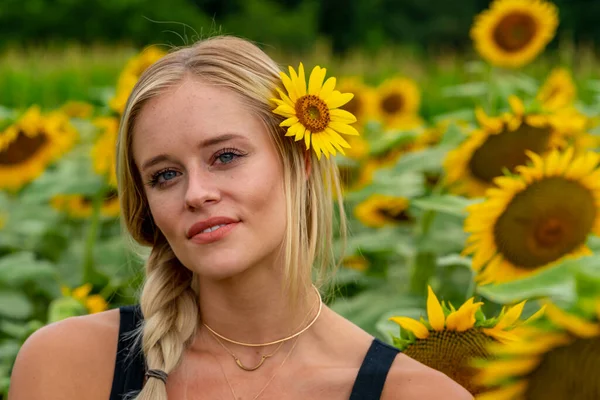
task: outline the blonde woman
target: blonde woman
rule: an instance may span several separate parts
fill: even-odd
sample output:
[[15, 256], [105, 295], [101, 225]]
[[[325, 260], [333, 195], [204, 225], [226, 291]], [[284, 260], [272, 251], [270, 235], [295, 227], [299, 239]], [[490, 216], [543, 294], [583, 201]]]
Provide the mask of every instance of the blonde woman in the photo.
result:
[[[347, 145], [336, 132], [354, 134], [349, 115], [335, 109], [350, 97], [333, 90], [332, 81], [322, 82], [326, 71], [316, 68], [306, 88], [303, 68], [284, 78], [275, 63], [253, 44], [237, 38], [215, 37], [172, 52], [146, 70], [130, 95], [122, 120], [118, 148], [118, 179], [123, 222], [133, 240], [151, 248], [140, 304], [87, 316], [72, 318], [45, 327], [30, 337], [21, 350], [13, 371], [9, 400], [106, 399], [170, 400], [341, 399], [471, 399], [469, 393], [444, 375], [422, 365], [368, 334], [324, 305], [317, 287], [328, 276], [333, 228], [333, 191], [341, 198], [335, 165], [330, 155]], [[313, 285], [312, 270], [320, 271]]]

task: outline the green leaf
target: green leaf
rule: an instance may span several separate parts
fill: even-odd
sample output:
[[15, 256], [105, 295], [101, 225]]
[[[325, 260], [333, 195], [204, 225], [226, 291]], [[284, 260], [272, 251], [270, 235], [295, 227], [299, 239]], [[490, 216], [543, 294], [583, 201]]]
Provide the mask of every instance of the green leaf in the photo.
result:
[[443, 195], [435, 195], [419, 199], [412, 200], [410, 204], [423, 210], [429, 210], [461, 217], [466, 217], [467, 215], [465, 208], [470, 205], [477, 203], [482, 200], [474, 200], [452, 195], [447, 194]]
[[73, 298], [69, 297], [64, 297], [52, 301], [49, 307], [48, 312], [48, 323], [59, 321], [65, 319], [69, 317], [83, 315], [88, 314], [85, 308], [80, 302]]
[[576, 296], [576, 290], [574, 273], [577, 267], [576, 260], [568, 260], [555, 266], [528, 277], [514, 281], [500, 284], [481, 286], [477, 288], [477, 292], [484, 297], [494, 302], [501, 304], [512, 304], [526, 299], [544, 297], [551, 297], [554, 299], [564, 301], [572, 301]]
[[408, 153], [402, 156], [398, 161], [391, 169], [391, 173], [398, 175], [410, 172], [417, 172], [436, 171], [442, 169], [442, 163], [447, 153], [447, 149], [439, 147], [435, 147], [419, 151]]
[[489, 90], [489, 84], [486, 82], [471, 82], [452, 86], [444, 87], [441, 94], [445, 97], [458, 97], [477, 98], [483, 96], [487, 94]]
[[371, 334], [381, 336], [376, 328], [376, 324], [384, 313], [391, 309], [395, 309], [412, 307], [416, 307], [422, 299], [403, 296], [397, 293], [397, 290], [386, 284], [385, 285], [375, 286], [349, 299], [343, 298], [337, 299], [330, 307], [337, 312]]
[[18, 319], [26, 319], [31, 315], [33, 308], [30, 301], [23, 293], [8, 289], [2, 289], [0, 292], [0, 316]]
[[28, 281], [50, 279], [56, 276], [56, 272], [51, 263], [45, 261], [37, 260], [32, 252], [20, 252], [5, 256], [0, 259], [0, 282], [12, 286], [18, 286]]

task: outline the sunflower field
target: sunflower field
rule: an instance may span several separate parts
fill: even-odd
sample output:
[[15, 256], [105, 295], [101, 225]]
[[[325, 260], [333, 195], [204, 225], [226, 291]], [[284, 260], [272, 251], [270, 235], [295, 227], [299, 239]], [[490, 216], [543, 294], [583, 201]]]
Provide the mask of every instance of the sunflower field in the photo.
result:
[[[474, 15], [470, 33], [475, 56], [445, 56], [433, 62], [395, 53], [339, 59], [319, 50], [300, 59], [306, 66], [326, 66], [328, 76], [336, 75], [336, 90], [355, 95], [343, 108], [358, 117], [354, 127], [360, 134], [349, 136], [345, 155], [336, 155], [342, 180], [349, 231], [348, 241], [335, 247], [342, 267], [323, 290], [329, 307], [372, 334], [396, 346], [411, 357], [450, 376], [480, 400], [600, 399], [600, 236], [600, 64], [595, 57], [567, 48], [554, 53], [546, 51], [560, 22], [558, 6], [544, 0], [494, 0], [482, 14]], [[122, 238], [115, 175], [115, 145], [121, 116], [129, 94], [142, 72], [168, 50], [152, 45], [131, 56], [115, 56], [114, 87], [85, 87], [90, 101], [76, 100], [52, 104], [52, 99], [25, 108], [0, 107], [0, 399], [7, 397], [12, 366], [22, 343], [39, 327], [73, 316], [99, 312], [136, 302], [147, 249], [136, 248]], [[278, 61], [298, 65], [299, 55], [269, 53]]]

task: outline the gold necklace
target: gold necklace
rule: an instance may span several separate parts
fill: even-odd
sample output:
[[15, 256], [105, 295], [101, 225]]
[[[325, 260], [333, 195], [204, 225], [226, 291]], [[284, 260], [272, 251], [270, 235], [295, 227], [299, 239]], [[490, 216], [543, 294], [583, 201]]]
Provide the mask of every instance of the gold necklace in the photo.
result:
[[[274, 373], [266, 384], [252, 400], [256, 400], [266, 389], [273, 380], [279, 371], [283, 366], [295, 348], [298, 342], [299, 338], [296, 338], [293, 345], [288, 353], [285, 357], [282, 362], [277, 368]], [[218, 363], [228, 385], [233, 396], [234, 400], [239, 400], [219, 360], [215, 356], [215, 358]]]
[[323, 302], [320, 293], [316, 287], [317, 286], [312, 285], [316, 292], [319, 298], [319, 308], [318, 312], [312, 321], [305, 328], [298, 332], [288, 337], [274, 341], [266, 343], [255, 344], [249, 343], [239, 342], [225, 337], [221, 335], [214, 331], [214, 330], [204, 323], [203, 324], [210, 332], [222, 339], [232, 343], [244, 346], [251, 347], [262, 347], [275, 344], [286, 341], [298, 336], [311, 327], [315, 323], [319, 316], [321, 312]]
[[239, 358], [230, 350], [225, 346], [217, 336], [213, 335], [213, 336], [218, 342], [234, 359], [237, 365], [242, 369], [246, 371], [253, 371], [259, 368], [264, 362], [268, 358], [272, 356], [280, 349], [283, 344], [283, 342], [280, 343], [276, 350], [269, 354], [260, 356], [262, 357], [258, 364], [254, 367], [248, 367], [244, 366]]
[[[254, 367], [248, 367], [244, 366], [239, 358], [228, 348], [223, 344], [217, 335], [216, 336], [211, 330], [210, 332], [218, 342], [234, 359], [237, 365], [242, 369], [246, 371], [254, 371], [258, 369], [264, 362], [268, 358], [274, 355], [280, 349], [284, 342], [282, 341], [277, 348], [277, 349], [270, 354], [260, 356], [262, 357], [258, 364]], [[299, 326], [303, 325], [306, 319], [311, 312], [314, 306], [312, 306], [307, 314], [302, 321]], [[321, 299], [319, 295], [319, 303], [321, 303]]]

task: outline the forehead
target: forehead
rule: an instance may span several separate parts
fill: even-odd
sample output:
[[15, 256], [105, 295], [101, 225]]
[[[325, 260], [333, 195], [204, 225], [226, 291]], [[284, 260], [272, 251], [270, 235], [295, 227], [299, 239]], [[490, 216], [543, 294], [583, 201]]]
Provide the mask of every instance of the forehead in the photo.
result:
[[142, 108], [135, 125], [133, 133], [133, 153], [136, 163], [141, 162], [140, 157], [149, 156], [148, 152], [153, 152], [157, 149], [164, 150], [176, 141], [180, 145], [195, 146], [198, 141], [225, 133], [234, 133], [245, 136], [254, 141], [266, 136], [264, 127], [258, 118], [253, 115], [243, 103], [239, 96], [231, 90], [202, 82], [195, 79], [186, 78], [182, 83], [162, 94], [149, 100]]

